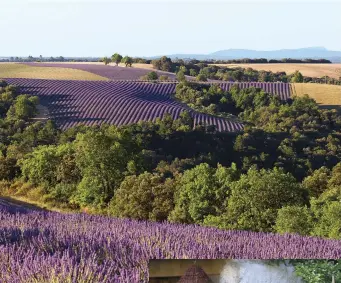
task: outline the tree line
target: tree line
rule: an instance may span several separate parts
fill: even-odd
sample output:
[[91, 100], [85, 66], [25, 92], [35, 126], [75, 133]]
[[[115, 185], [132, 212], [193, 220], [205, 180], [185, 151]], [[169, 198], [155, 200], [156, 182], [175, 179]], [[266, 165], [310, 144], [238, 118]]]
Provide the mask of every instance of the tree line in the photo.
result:
[[153, 67], [158, 70], [173, 72], [177, 74], [180, 79], [185, 77], [185, 75], [196, 77], [197, 81], [207, 81], [208, 79], [215, 80], [242, 82], [275, 82], [318, 83], [334, 84], [341, 85], [341, 77], [338, 79], [332, 78], [327, 76], [322, 78], [316, 78], [304, 76], [298, 71], [292, 74], [286, 74], [286, 72], [275, 72], [260, 70], [255, 70], [251, 68], [244, 68], [238, 67], [236, 68], [212, 65], [195, 60], [185, 61], [181, 59], [172, 61], [169, 57], [164, 56], [159, 59], [152, 60]]

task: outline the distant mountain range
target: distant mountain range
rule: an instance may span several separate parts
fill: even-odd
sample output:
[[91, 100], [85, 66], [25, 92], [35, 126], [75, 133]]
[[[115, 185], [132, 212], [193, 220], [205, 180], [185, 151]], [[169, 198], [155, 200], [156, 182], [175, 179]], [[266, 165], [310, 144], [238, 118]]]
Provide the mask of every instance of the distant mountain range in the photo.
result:
[[[310, 48], [290, 49], [285, 49], [269, 51], [262, 51], [243, 49], [230, 49], [217, 51], [209, 54], [173, 54], [166, 56], [171, 58], [188, 59], [196, 59], [198, 60], [209, 59], [223, 60], [248, 58], [256, 59], [254, 58], [277, 59], [289, 58], [296, 59], [305, 59], [309, 58], [314, 59], [327, 59], [333, 62], [341, 62], [341, 51], [334, 51], [328, 50], [323, 47], [308, 47]], [[155, 56], [152, 58], [158, 58], [161, 56]]]

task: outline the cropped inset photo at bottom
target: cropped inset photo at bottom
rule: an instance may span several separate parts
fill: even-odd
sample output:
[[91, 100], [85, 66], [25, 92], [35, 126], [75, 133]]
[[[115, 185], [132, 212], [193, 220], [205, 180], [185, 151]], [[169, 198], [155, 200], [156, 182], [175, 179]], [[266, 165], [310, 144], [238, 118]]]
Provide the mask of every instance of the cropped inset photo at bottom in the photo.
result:
[[248, 260], [244, 259], [240, 260], [232, 259], [203, 259], [199, 260], [191, 259], [174, 259], [169, 260], [150, 260], [149, 265], [149, 282], [152, 283], [320, 283], [334, 283], [341, 282], [341, 262], [334, 260], [325, 260], [321, 259], [317, 260], [302, 259], [288, 260]]

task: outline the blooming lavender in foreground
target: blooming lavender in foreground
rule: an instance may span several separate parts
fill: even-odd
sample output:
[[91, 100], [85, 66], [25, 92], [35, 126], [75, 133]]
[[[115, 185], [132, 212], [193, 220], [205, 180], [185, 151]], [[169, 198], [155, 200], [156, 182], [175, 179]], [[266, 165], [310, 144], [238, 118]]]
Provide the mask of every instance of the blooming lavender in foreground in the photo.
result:
[[148, 282], [148, 259], [226, 259], [230, 258], [243, 259], [323, 258], [341, 258], [341, 241], [291, 235], [279, 235], [267, 233], [259, 233], [243, 231], [225, 231], [217, 229], [192, 225], [178, 225], [174, 224], [127, 220], [81, 214], [62, 214], [51, 212], [25, 210], [21, 211], [7, 203], [0, 203], [0, 283], [67, 282], [73, 283], [98, 282], [124, 282], [135, 283]]

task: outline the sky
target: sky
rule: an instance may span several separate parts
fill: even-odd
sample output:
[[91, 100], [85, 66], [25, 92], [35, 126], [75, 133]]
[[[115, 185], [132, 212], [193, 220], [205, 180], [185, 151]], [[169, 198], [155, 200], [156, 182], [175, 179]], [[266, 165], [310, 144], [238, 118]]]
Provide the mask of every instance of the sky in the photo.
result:
[[0, 11], [0, 28], [1, 32], [0, 49], [0, 56], [91, 56], [95, 57], [110, 56], [115, 52], [132, 56], [153, 56], [175, 54], [206, 54], [225, 49], [243, 49], [266, 50], [289, 49], [317, 46], [323, 46], [330, 50], [341, 51], [341, 0], [323, 1], [290, 0], [284, 1], [243, 1], [213, 1], [193, 0], [123, 1], [109, 0], [95, 1], [67, 0], [42, 1], [30, 0], [1, 0]]

